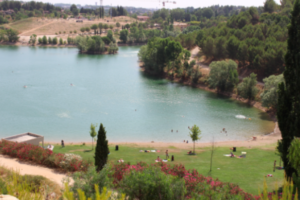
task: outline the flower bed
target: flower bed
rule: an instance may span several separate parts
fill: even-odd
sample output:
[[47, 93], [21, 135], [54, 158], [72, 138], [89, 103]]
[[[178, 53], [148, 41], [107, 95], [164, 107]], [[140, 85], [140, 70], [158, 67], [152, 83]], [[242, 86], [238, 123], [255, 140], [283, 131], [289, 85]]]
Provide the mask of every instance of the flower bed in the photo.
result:
[[[239, 187], [240, 186], [230, 183], [224, 183], [218, 180], [211, 177], [206, 177], [198, 173], [195, 169], [191, 170], [187, 170], [183, 165], [170, 165], [162, 162], [160, 163], [156, 163], [152, 165], [159, 167], [161, 171], [166, 174], [178, 177], [184, 179], [186, 190], [186, 198], [192, 198], [192, 196], [196, 194], [199, 195], [213, 198], [215, 196], [210, 196], [218, 193], [222, 193], [222, 197], [225, 199], [230, 199], [234, 196], [239, 196], [246, 200], [253, 200], [261, 198], [245, 192]], [[150, 166], [145, 163], [141, 162], [135, 165], [131, 165], [124, 163], [118, 164], [112, 166], [112, 173], [111, 177], [113, 178], [113, 182], [117, 189], [119, 184], [122, 181], [123, 177], [127, 175], [132, 170], [138, 171], [142, 171]]]
[[71, 172], [80, 171], [86, 171], [91, 164], [90, 162], [84, 160], [79, 156], [72, 154], [70, 155], [57, 153], [53, 153], [51, 150], [42, 148], [42, 147], [30, 144], [4, 141], [0, 141], [0, 154], [6, 155], [17, 158], [21, 160], [31, 161], [38, 164], [47, 166], [48, 167], [61, 169], [65, 171]]

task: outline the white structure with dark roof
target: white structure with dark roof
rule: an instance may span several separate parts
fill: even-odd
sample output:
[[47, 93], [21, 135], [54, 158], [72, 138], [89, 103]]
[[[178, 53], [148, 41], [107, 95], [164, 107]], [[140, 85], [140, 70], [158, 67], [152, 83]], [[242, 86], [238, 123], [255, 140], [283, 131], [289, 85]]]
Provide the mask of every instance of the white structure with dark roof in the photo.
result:
[[13, 142], [24, 143], [31, 144], [39, 146], [39, 143], [42, 142], [42, 146], [44, 147], [44, 138], [43, 136], [28, 132], [26, 133], [20, 134], [8, 137], [6, 138], [4, 138], [1, 140]]

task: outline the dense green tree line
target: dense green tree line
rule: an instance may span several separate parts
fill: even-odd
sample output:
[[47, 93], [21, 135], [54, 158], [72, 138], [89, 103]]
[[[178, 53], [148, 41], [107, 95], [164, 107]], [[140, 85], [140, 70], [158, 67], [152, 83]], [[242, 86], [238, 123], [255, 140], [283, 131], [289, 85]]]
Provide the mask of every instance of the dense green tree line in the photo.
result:
[[34, 10], [39, 10], [41, 9], [45, 11], [53, 11], [55, 10], [60, 11], [61, 9], [61, 8], [53, 6], [53, 5], [48, 3], [38, 2], [33, 1], [27, 2], [22, 3], [21, 1], [4, 1], [0, 3], [0, 10], [6, 10], [11, 9], [17, 11], [18, 11], [21, 9], [33, 11]]
[[[0, 3], [0, 10], [8, 10], [10, 9], [14, 11], [12, 14], [4, 16], [7, 17], [13, 20], [18, 20], [30, 17], [37, 16], [44, 16], [46, 15], [52, 17], [62, 17], [66, 18], [67, 15], [64, 13], [63, 15], [61, 12], [61, 8], [53, 6], [52, 4], [39, 2], [34, 2], [34, 1], [22, 3], [21, 1], [4, 1]], [[3, 18], [6, 20], [4, 21], [0, 19], [0, 24], [6, 23], [7, 19]], [[47, 10], [47, 13], [43, 12]]]
[[121, 6], [117, 6], [116, 8], [114, 7], [109, 10], [109, 12], [113, 17], [118, 16], [126, 16], [127, 14], [127, 13], [126, 9]]
[[[264, 22], [258, 17], [257, 10], [253, 8], [232, 17], [226, 23], [222, 23], [215, 27], [207, 28], [201, 30], [197, 33], [196, 44], [202, 49], [202, 53], [207, 57], [212, 57], [217, 60], [228, 58], [238, 61], [240, 66], [248, 66], [253, 69], [260, 71], [266, 76], [283, 71], [284, 67], [284, 56], [286, 52], [287, 29], [286, 26], [289, 21], [288, 17], [278, 14], [270, 14], [266, 13], [262, 14]], [[271, 23], [267, 23], [268, 20], [271, 20]], [[257, 22], [262, 21], [261, 24]]]

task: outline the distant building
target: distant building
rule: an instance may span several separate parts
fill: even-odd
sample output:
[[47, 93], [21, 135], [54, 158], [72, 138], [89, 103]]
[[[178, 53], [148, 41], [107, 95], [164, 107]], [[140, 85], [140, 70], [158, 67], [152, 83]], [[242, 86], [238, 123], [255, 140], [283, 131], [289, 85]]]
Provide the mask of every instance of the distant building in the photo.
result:
[[2, 11], [1, 13], [5, 15], [10, 15], [16, 12], [13, 11], [15, 10], [10, 9], [8, 10]]
[[141, 21], [146, 21], [150, 18], [147, 16], [137, 16], [137, 19]]

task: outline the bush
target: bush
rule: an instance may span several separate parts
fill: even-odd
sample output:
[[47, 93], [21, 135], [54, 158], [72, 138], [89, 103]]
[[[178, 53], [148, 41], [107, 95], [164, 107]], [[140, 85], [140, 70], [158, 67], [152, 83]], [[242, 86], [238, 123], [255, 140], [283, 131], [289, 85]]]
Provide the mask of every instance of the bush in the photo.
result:
[[112, 186], [112, 180], [109, 176], [110, 171], [111, 169], [110, 167], [106, 165], [99, 173], [97, 172], [95, 167], [91, 167], [86, 171], [88, 172], [75, 172], [72, 176], [74, 183], [71, 189], [76, 195], [77, 190], [79, 189], [83, 191], [87, 197], [92, 197], [95, 192], [94, 186], [96, 183], [99, 187], [99, 191], [97, 192], [102, 192], [101, 190], [104, 186], [108, 187]]
[[175, 177], [170, 175], [165, 174], [156, 167], [152, 166], [153, 167], [145, 168], [142, 170], [136, 170], [133, 168], [126, 174], [120, 184], [120, 189], [121, 187], [122, 192], [129, 196], [129, 199], [152, 200], [153, 199], [162, 199], [167, 200], [183, 199], [186, 192], [185, 189], [184, 180]]
[[[229, 183], [224, 183], [218, 180], [211, 177], [206, 177], [198, 173], [195, 169], [191, 170], [186, 170], [183, 165], [174, 165], [172, 166], [165, 163], [156, 163], [151, 166], [157, 166], [156, 171], [159, 171], [159, 169], [163, 172], [168, 175], [174, 176], [175, 180], [173, 179], [171, 191], [172, 189], [175, 196], [175, 192], [179, 198], [183, 191], [181, 184], [179, 180], [176, 181], [176, 178], [183, 179], [186, 192], [185, 194], [185, 198], [190, 198], [202, 194], [199, 190], [200, 185], [205, 186], [207, 190], [204, 195], [201, 195], [201, 198], [206, 199], [214, 199], [209, 196], [214, 193], [219, 196], [224, 194], [234, 196], [238, 196], [242, 199], [254, 200], [255, 198], [253, 195], [246, 193], [241, 189], [237, 185]], [[122, 163], [117, 165], [112, 165], [112, 172], [110, 175], [113, 179], [114, 184], [117, 188], [125, 182], [121, 182], [128, 174], [141, 172], [150, 167], [146, 163], [140, 162], [135, 165], [131, 165]], [[144, 180], [137, 178], [142, 175], [138, 175], [134, 174], [130, 176], [137, 176], [131, 179], [134, 180]], [[127, 184], [132, 184], [129, 179]], [[149, 174], [152, 172], [146, 172]], [[173, 190], [172, 188], [178, 188]], [[126, 188], [129, 190], [131, 188]], [[221, 197], [217, 199], [222, 199]]]
[[0, 194], [7, 194], [7, 189], [6, 184], [1, 178], [0, 180]]
[[48, 149], [43, 149], [42, 147], [30, 144], [13, 142], [2, 141], [0, 144], [0, 150], [1, 154], [8, 155], [12, 157], [18, 158], [21, 160], [31, 161], [37, 164], [43, 165], [54, 168], [59, 168], [65, 171], [69, 171], [73, 172], [78, 171], [86, 171], [92, 162], [80, 159], [76, 156], [71, 156], [67, 154], [66, 155], [58, 153], [54, 153]]
[[[24, 175], [24, 176], [20, 175], [19, 173], [15, 171], [9, 170], [1, 166], [0, 167], [0, 194], [2, 194], [1, 189], [4, 194], [15, 196], [19, 199], [26, 199], [34, 200], [49, 199], [49, 194], [53, 193], [54, 192], [57, 196], [57, 197], [61, 196], [61, 190], [59, 185], [41, 176]], [[3, 182], [5, 183], [3, 186]]]

